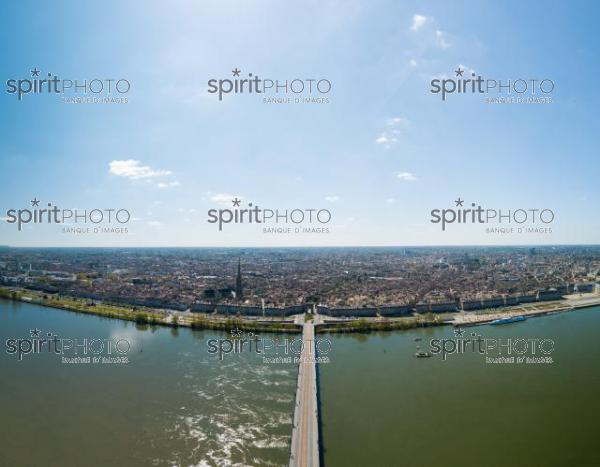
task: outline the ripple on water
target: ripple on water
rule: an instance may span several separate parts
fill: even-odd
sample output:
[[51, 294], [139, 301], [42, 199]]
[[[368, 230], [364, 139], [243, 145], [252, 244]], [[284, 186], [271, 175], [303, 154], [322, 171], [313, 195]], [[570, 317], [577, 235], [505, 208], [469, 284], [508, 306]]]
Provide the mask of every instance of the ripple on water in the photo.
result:
[[171, 419], [170, 428], [171, 434], [185, 444], [187, 455], [173, 454], [177, 458], [172, 458], [170, 462], [175, 465], [224, 466], [275, 466], [286, 465], [289, 448], [296, 380], [295, 368], [269, 365], [263, 365], [261, 360], [245, 357], [221, 361], [215, 360], [201, 366], [199, 361], [187, 362], [184, 368], [185, 381], [180, 388], [188, 393], [189, 398], [185, 405], [180, 405], [177, 416]]

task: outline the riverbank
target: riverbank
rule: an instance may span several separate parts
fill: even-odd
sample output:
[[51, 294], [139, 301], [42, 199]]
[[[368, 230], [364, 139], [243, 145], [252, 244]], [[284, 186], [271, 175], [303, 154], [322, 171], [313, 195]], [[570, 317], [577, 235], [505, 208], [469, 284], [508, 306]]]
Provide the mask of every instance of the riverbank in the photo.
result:
[[[52, 295], [37, 291], [23, 289], [0, 287], [0, 298], [36, 304], [65, 310], [152, 325], [223, 331], [239, 330], [256, 332], [301, 333], [301, 327], [295, 322], [273, 318], [250, 319], [240, 316], [226, 316], [203, 313], [195, 313], [144, 307], [134, 307], [61, 295]], [[484, 310], [476, 312], [466, 312], [439, 314], [428, 313], [423, 315], [395, 318], [333, 318], [319, 315], [319, 322], [315, 329], [317, 333], [362, 333], [404, 330], [436, 326], [452, 325], [464, 327], [487, 324], [493, 320], [522, 315], [529, 317], [541, 316], [551, 313], [567, 312], [576, 309], [600, 305], [600, 297], [596, 294], [579, 294], [565, 297], [565, 300], [523, 305], [499, 309]], [[309, 320], [313, 315], [308, 315]]]
[[[29, 303], [76, 312], [135, 322], [141, 324], [174, 327], [189, 327], [193, 329], [228, 331], [235, 329], [256, 332], [291, 333], [301, 333], [301, 326], [293, 322], [274, 319], [249, 319], [238, 316], [234, 317], [216, 316], [212, 314], [183, 312], [145, 307], [133, 307], [84, 299], [61, 295], [53, 295], [31, 290], [0, 287], [0, 298]], [[402, 330], [447, 324], [439, 316], [421, 316], [386, 319], [342, 319], [328, 318], [316, 327], [317, 333], [360, 333]]]
[[467, 327], [488, 324], [494, 320], [506, 318], [513, 318], [518, 316], [533, 317], [543, 316], [548, 314], [568, 312], [577, 309], [592, 307], [600, 305], [600, 297], [596, 294], [591, 293], [589, 294], [578, 294], [565, 296], [564, 300], [530, 304], [517, 306], [506, 308], [501, 311], [497, 309], [474, 313], [466, 313], [464, 312], [457, 314], [451, 322], [454, 326]]
[[247, 320], [236, 317], [215, 317], [200, 313], [186, 313], [142, 307], [127, 307], [122, 305], [110, 304], [60, 295], [50, 295], [35, 291], [20, 289], [10, 289], [0, 286], [0, 298], [27, 303], [31, 303], [43, 306], [61, 309], [74, 312], [130, 321], [140, 324], [146, 324], [171, 327], [189, 327], [193, 329], [228, 331], [235, 329], [258, 332], [298, 333], [302, 330], [293, 323], [274, 321], [272, 323], [263, 321], [259, 322]]

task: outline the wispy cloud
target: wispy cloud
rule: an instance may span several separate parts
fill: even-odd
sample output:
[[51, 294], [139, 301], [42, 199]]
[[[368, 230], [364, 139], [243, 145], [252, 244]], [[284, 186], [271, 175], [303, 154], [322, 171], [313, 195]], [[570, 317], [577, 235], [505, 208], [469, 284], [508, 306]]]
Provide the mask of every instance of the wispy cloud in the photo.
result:
[[394, 204], [396, 202], [395, 198], [387, 198], [386, 201], [386, 203], [390, 204]]
[[451, 45], [447, 40], [445, 34], [440, 30], [436, 30], [436, 42], [439, 47], [443, 49], [447, 49], [447, 48], [451, 47]]
[[413, 17], [412, 23], [409, 29], [413, 31], [417, 31], [430, 19], [426, 16], [418, 14], [414, 14]]
[[474, 68], [466, 65], [460, 64], [458, 64], [457, 69], [461, 69], [466, 71], [464, 72], [469, 75], [476, 74]]
[[435, 51], [445, 50], [453, 46], [453, 36], [442, 30], [434, 17], [418, 14], [414, 14], [412, 18], [412, 23], [409, 29], [414, 33], [415, 47], [408, 51], [407, 60], [407, 68], [412, 69], [418, 68], [421, 69], [429, 63], [430, 63]]
[[160, 189], [165, 189], [180, 186], [180, 182], [178, 181], [174, 181], [170, 182], [159, 182], [156, 186]]
[[407, 127], [410, 123], [408, 119], [401, 117], [393, 117], [388, 119], [386, 123], [388, 127], [392, 127], [396, 129], [400, 127]]
[[388, 148], [390, 147], [398, 141], [397, 138], [390, 136], [384, 132], [377, 137], [375, 141], [378, 144], [383, 145]]
[[332, 196], [325, 196], [325, 200], [332, 203], [338, 202], [341, 198], [339, 196], [335, 195], [330, 195]]
[[132, 180], [145, 179], [167, 176], [171, 174], [172, 172], [168, 170], [156, 170], [146, 165], [142, 165], [140, 161], [131, 159], [127, 160], [114, 160], [109, 163], [109, 173], [113, 175], [127, 178]]
[[415, 175], [413, 173], [409, 172], [399, 172], [397, 173], [396, 174], [397, 178], [403, 181], [416, 181], [417, 179]]
[[208, 193], [207, 195], [212, 202], [225, 206], [231, 206], [233, 198], [237, 198], [242, 201], [244, 198], [243, 196], [226, 193]]
[[401, 117], [393, 117], [387, 119], [386, 124], [386, 129], [375, 139], [375, 143], [383, 146], [387, 149], [391, 148], [394, 145], [399, 141], [398, 136], [404, 131], [408, 129], [410, 125], [410, 121], [408, 119]]

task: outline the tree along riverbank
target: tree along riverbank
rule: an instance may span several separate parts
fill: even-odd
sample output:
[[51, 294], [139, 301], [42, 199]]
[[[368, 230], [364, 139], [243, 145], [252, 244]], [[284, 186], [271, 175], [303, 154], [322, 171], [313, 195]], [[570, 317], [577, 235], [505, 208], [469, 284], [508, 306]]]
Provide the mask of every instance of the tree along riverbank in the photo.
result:
[[236, 328], [240, 330], [269, 332], [298, 333], [302, 331], [296, 324], [276, 321], [271, 322], [257, 322], [237, 317], [217, 317], [201, 314], [187, 314], [143, 307], [128, 307], [124, 305], [112, 304], [60, 295], [50, 295], [35, 291], [0, 288], [0, 298], [49, 307], [80, 313], [89, 314], [110, 318], [131, 321], [136, 323], [174, 327], [189, 327], [195, 329], [203, 329], [229, 331]]
[[[0, 287], [0, 298], [29, 303], [76, 312], [135, 322], [141, 324], [159, 325], [173, 327], [189, 327], [193, 329], [200, 329], [229, 331], [234, 329], [257, 332], [292, 333], [300, 333], [302, 328], [298, 324], [276, 320], [268, 321], [249, 320], [239, 316], [231, 317], [219, 316], [197, 313], [183, 313], [145, 307], [131, 307], [121, 304], [107, 303], [61, 295], [52, 295], [30, 290]], [[414, 328], [442, 325], [447, 324], [430, 313], [422, 316], [376, 321], [363, 318], [343, 321], [327, 322], [316, 326], [316, 333], [352, 333], [402, 330]]]

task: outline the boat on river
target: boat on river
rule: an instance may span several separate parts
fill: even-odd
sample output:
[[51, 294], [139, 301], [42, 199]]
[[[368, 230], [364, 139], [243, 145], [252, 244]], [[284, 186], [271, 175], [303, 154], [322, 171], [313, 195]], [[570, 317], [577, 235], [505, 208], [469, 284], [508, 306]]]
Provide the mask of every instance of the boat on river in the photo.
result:
[[491, 325], [495, 325], [506, 324], [523, 321], [525, 321], [528, 317], [521, 315], [517, 316], [511, 317], [497, 319], [490, 322]]

